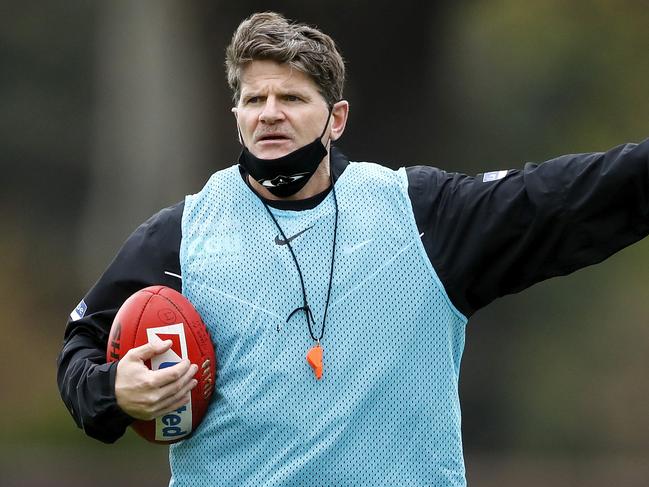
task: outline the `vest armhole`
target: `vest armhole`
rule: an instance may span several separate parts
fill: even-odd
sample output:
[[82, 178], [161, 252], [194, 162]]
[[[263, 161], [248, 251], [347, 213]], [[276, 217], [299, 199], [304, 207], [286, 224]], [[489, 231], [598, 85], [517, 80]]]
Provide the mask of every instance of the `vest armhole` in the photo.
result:
[[402, 201], [408, 213], [408, 221], [411, 232], [414, 236], [420, 257], [424, 260], [427, 267], [434, 281], [439, 287], [447, 304], [453, 313], [466, 325], [468, 318], [454, 305], [449, 296], [444, 285], [439, 277], [435, 268], [429, 258], [424, 246], [421, 238], [423, 234], [420, 233], [417, 226], [411, 201], [408, 195], [408, 179], [405, 167], [402, 167], [395, 172], [398, 179], [400, 192]]

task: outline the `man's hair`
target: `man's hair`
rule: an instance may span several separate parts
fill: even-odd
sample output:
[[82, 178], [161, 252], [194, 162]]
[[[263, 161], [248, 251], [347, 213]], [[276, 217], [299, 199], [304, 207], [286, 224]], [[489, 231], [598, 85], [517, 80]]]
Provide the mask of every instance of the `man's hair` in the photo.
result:
[[255, 13], [240, 24], [233, 35], [230, 45], [226, 49], [226, 67], [228, 83], [233, 92], [234, 103], [238, 103], [241, 90], [241, 70], [248, 63], [254, 60], [270, 60], [280, 63], [285, 63], [311, 77], [318, 87], [319, 91], [329, 106], [342, 99], [345, 74], [345, 68], [343, 59], [331, 37], [308, 25], [291, 22], [281, 15], [273, 12]]

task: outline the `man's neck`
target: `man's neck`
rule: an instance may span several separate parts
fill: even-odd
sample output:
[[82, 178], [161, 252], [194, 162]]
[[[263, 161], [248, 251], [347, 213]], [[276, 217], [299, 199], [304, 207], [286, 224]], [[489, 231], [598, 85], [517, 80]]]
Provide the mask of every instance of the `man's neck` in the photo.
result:
[[279, 197], [274, 195], [262, 185], [255, 180], [248, 174], [248, 182], [251, 186], [259, 195], [265, 199], [275, 201], [294, 201], [307, 199], [323, 192], [331, 185], [329, 157], [327, 155], [321, 162], [316, 170], [304, 187], [299, 191], [293, 195], [286, 197]]

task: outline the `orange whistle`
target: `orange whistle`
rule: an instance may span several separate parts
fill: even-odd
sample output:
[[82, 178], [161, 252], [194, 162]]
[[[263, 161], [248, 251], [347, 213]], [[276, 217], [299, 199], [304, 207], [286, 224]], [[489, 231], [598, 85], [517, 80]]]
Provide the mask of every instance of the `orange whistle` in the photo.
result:
[[323, 348], [318, 344], [314, 346], [307, 352], [306, 359], [308, 363], [312, 368], [316, 377], [316, 379], [320, 380], [322, 376], [323, 372]]

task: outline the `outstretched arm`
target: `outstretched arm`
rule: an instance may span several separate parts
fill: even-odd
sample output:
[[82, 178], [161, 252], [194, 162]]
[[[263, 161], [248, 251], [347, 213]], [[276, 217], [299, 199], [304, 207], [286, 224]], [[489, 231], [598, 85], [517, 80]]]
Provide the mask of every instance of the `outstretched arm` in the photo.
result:
[[639, 144], [625, 144], [602, 153], [565, 155], [540, 164], [527, 163], [522, 170], [501, 171], [472, 177], [423, 166], [408, 168], [409, 191], [415, 215], [427, 253], [454, 304], [468, 317], [498, 297], [518, 292], [540, 281], [556, 276], [565, 275], [583, 267], [597, 263], [649, 234], [649, 139]]

